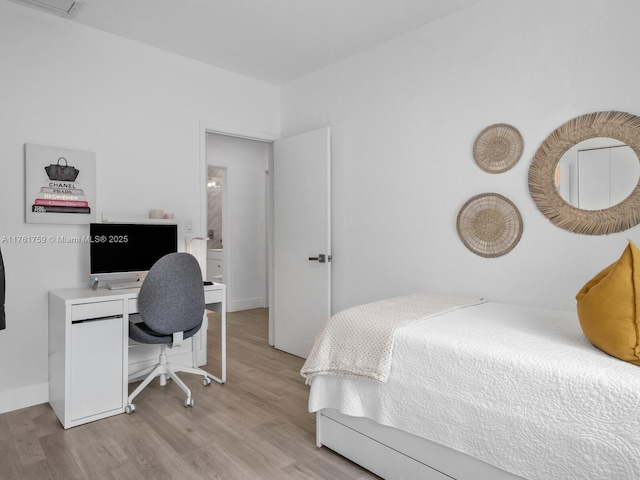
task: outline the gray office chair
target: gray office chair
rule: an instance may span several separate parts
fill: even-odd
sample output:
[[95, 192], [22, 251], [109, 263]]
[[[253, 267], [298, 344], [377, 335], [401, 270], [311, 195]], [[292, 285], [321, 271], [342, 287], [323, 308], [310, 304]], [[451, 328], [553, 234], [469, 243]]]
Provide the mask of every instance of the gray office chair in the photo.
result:
[[[190, 390], [175, 373], [185, 372], [203, 376], [203, 385], [208, 386], [215, 377], [195, 366], [195, 345], [192, 338], [201, 328], [205, 309], [203, 284], [201, 271], [197, 260], [190, 253], [171, 253], [158, 260], [151, 268], [140, 290], [137, 306], [142, 323], [129, 322], [129, 337], [134, 341], [146, 344], [161, 344], [161, 350], [158, 364], [130, 376], [128, 381], [134, 381], [144, 378], [141, 384], [129, 395], [125, 413], [133, 413], [136, 409], [133, 400], [155, 377], [160, 377], [160, 385], [165, 386], [167, 378], [171, 378], [187, 394], [184, 407], [192, 407], [194, 403]], [[177, 346], [188, 337], [192, 339], [193, 367], [167, 363], [166, 346]]]

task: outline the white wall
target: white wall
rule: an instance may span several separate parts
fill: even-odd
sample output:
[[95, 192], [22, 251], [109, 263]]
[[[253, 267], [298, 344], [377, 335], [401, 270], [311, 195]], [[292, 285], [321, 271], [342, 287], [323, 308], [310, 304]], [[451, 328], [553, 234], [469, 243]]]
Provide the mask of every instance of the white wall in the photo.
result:
[[224, 245], [225, 257], [228, 261], [224, 263], [224, 276], [227, 287], [227, 311], [233, 311], [263, 307], [267, 304], [266, 291], [266, 208], [265, 173], [268, 169], [270, 144], [231, 136], [207, 133], [207, 165], [226, 168], [226, 178], [223, 186], [226, 205], [222, 208], [226, 215], [223, 219], [223, 229], [225, 233]]
[[[0, 160], [3, 172], [0, 176], [0, 236], [33, 235], [81, 235], [89, 232], [86, 226], [24, 224], [24, 143], [29, 142], [95, 151], [97, 155], [97, 211], [145, 212], [153, 207], [176, 213], [184, 233], [184, 220], [191, 219], [195, 225], [193, 235], [207, 234], [200, 184], [205, 177], [200, 154], [202, 122], [233, 126], [240, 129], [279, 132], [279, 89], [274, 86], [157, 50], [18, 5], [2, 1], [0, 5]], [[0, 412], [48, 401], [47, 292], [51, 289], [84, 285], [88, 279], [88, 245], [68, 244], [14, 244], [1, 242], [7, 277], [7, 329], [0, 333]], [[200, 261], [204, 266], [204, 249]]]
[[[640, 5], [636, 0], [538, 0], [534, 2], [488, 0], [459, 13], [395, 39], [287, 85], [282, 89], [283, 137], [326, 125], [332, 128], [333, 284], [334, 311], [367, 301], [418, 291], [479, 295], [493, 301], [574, 309], [576, 292], [594, 274], [619, 257], [629, 237], [640, 243], [640, 227], [609, 236], [582, 236], [556, 228], [538, 211], [528, 194], [527, 179], [528, 165], [540, 143], [558, 126], [576, 116], [594, 111], [619, 110], [640, 114], [638, 46]], [[510, 198], [518, 207], [525, 223], [522, 241], [507, 255], [493, 259], [482, 258], [468, 251], [457, 237], [456, 214], [467, 199], [482, 192], [498, 192]], [[517, 127], [525, 140], [522, 160], [507, 173], [491, 175], [480, 170], [472, 158], [472, 145], [478, 133], [488, 125], [505, 122]]]

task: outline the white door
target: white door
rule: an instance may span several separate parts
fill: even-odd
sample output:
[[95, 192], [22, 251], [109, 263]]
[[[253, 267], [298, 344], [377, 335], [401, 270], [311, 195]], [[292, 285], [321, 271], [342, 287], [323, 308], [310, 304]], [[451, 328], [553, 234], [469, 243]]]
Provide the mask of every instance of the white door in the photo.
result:
[[304, 358], [309, 354], [316, 334], [331, 314], [331, 296], [330, 167], [330, 136], [329, 127], [274, 142], [274, 177], [273, 181], [274, 227], [274, 301], [271, 307], [274, 311], [274, 346], [279, 349]]

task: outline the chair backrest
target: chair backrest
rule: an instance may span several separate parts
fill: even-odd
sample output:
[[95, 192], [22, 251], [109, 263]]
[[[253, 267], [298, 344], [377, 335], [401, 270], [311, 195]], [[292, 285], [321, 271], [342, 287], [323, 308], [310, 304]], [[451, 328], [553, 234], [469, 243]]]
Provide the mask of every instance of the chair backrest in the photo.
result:
[[180, 252], [166, 255], [159, 259], [152, 267], [147, 275], [141, 288], [138, 299], [138, 308], [141, 319], [153, 331], [166, 335], [195, 328], [202, 323], [205, 308], [203, 283], [201, 270], [197, 261], [191, 254]]

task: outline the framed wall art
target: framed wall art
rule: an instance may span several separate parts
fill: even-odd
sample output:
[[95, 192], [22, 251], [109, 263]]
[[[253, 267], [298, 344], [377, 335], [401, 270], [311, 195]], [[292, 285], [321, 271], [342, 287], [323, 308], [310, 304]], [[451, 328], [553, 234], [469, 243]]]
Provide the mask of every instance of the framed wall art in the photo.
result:
[[96, 153], [92, 152], [35, 144], [25, 144], [25, 223], [77, 224], [87, 224], [95, 221], [96, 177]]

